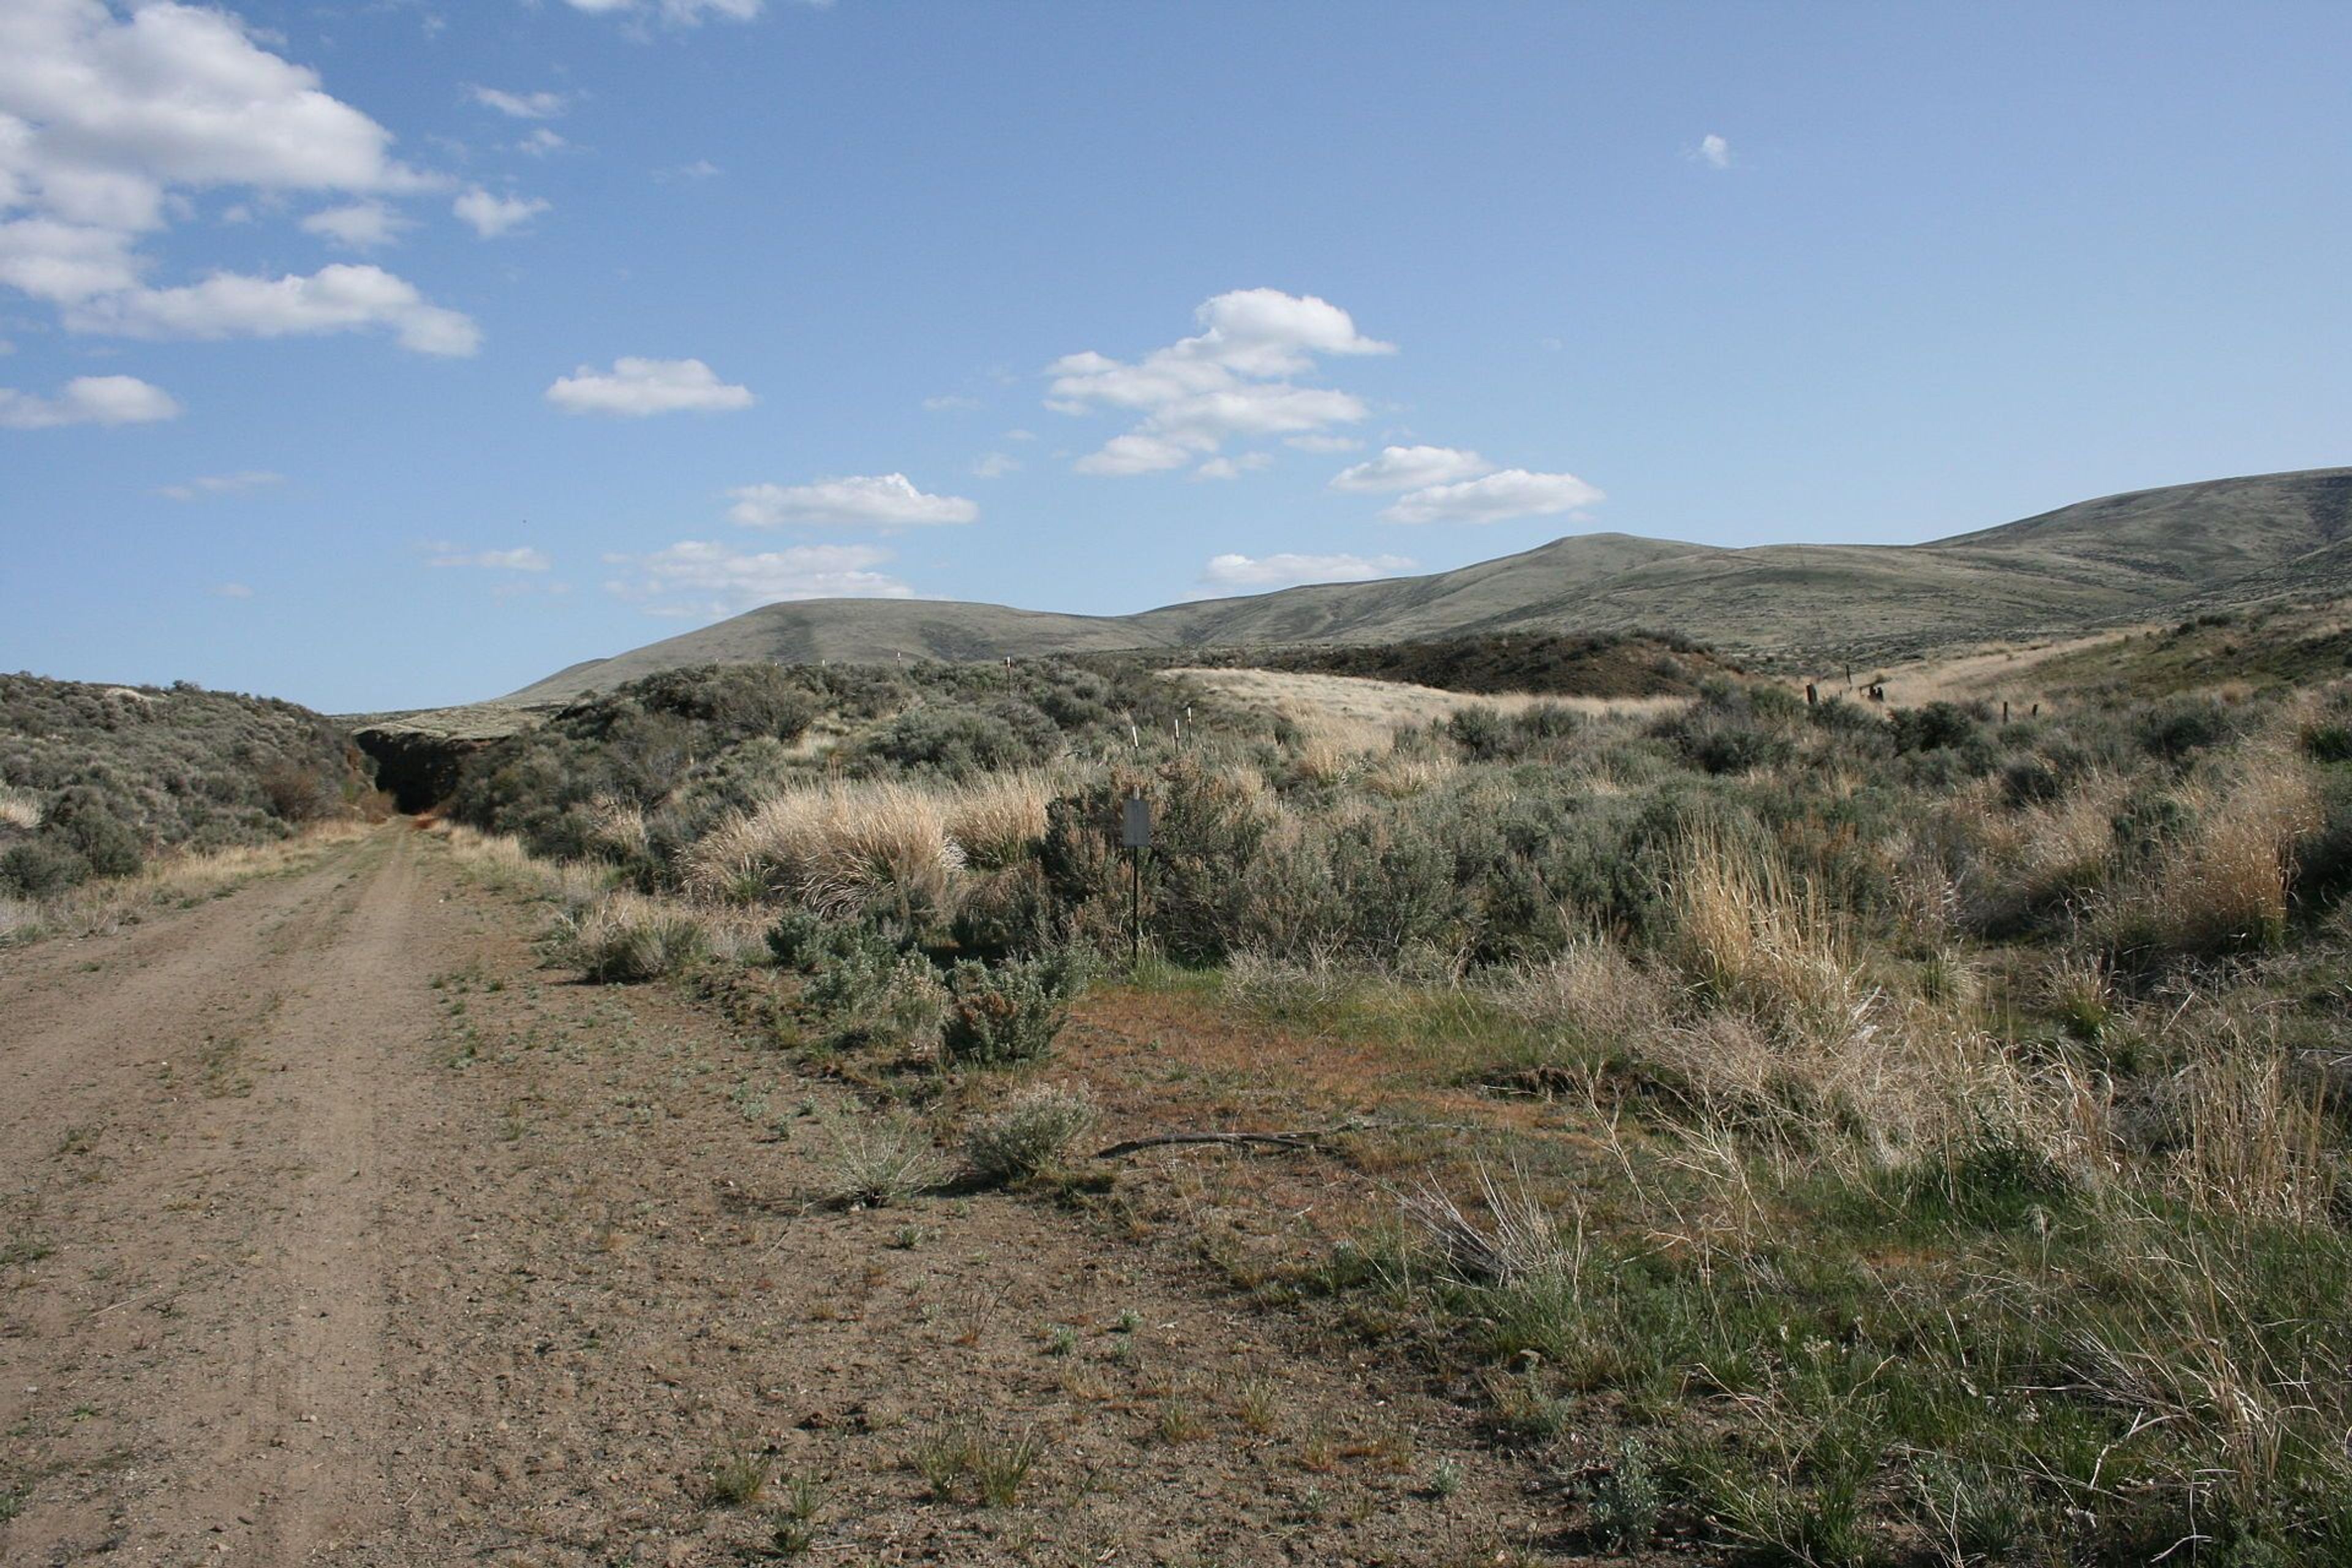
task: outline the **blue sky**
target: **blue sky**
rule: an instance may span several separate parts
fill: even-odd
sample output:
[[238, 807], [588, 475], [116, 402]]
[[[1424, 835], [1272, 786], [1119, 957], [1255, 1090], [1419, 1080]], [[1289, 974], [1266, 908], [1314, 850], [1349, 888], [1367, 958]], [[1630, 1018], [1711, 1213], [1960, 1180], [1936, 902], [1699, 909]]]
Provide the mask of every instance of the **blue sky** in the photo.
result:
[[2119, 489], [2347, 461], [2352, 405], [2345, 6], [886, 4], [886, 0], [488, 0], [197, 6], [0, 0], [0, 669], [259, 690], [342, 711], [474, 700], [779, 596], [885, 592], [1107, 614], [1310, 578], [1444, 569], [1591, 529], [1719, 542], [1925, 540]]

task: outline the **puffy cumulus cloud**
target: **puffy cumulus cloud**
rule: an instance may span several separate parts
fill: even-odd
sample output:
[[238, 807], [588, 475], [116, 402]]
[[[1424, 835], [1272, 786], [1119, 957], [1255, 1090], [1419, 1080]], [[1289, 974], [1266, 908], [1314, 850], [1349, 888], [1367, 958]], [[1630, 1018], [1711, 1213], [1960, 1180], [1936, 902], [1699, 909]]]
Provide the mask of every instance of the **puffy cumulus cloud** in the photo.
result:
[[219, 272], [198, 284], [174, 289], [131, 289], [87, 300], [67, 310], [68, 328], [139, 338], [271, 338], [375, 329], [389, 331], [406, 349], [438, 355], [469, 356], [479, 346], [479, 330], [467, 316], [426, 302], [412, 284], [373, 265], [336, 264], [310, 276], [290, 275], [274, 279]]
[[0, 428], [27, 430], [81, 425], [117, 426], [170, 420], [183, 413], [181, 405], [168, 394], [148, 383], [129, 375], [81, 376], [69, 381], [57, 396], [48, 398], [0, 387]]
[[665, 360], [622, 356], [608, 373], [583, 364], [572, 375], [557, 379], [543, 394], [549, 402], [569, 413], [636, 416], [684, 411], [707, 412], [735, 410], [751, 406], [755, 400], [748, 387], [722, 383], [709, 366], [699, 359]]
[[728, 492], [736, 504], [730, 510], [731, 520], [745, 526], [841, 525], [894, 528], [904, 526], [969, 523], [978, 517], [978, 505], [969, 499], [923, 493], [902, 473], [840, 478], [796, 487], [763, 484], [738, 488]]
[[[315, 216], [312, 230], [356, 246], [388, 237], [393, 219], [364, 210], [382, 198], [427, 189], [434, 182], [392, 156], [392, 134], [366, 114], [330, 95], [313, 71], [279, 57], [236, 17], [218, 8], [156, 0], [121, 14], [104, 0], [10, 0], [0, 7], [0, 284], [61, 309], [71, 330], [110, 331], [119, 323], [141, 323], [153, 336], [162, 318], [146, 286], [145, 239], [194, 211], [186, 192], [220, 187], [350, 198], [344, 206]], [[418, 329], [402, 341], [453, 343], [460, 333]]]
[[1328, 481], [1330, 489], [1351, 491], [1408, 490], [1460, 480], [1492, 472], [1495, 467], [1475, 451], [1432, 446], [1388, 447], [1376, 458], [1344, 469]]
[[1258, 558], [1234, 552], [1212, 557], [1201, 575], [1203, 583], [1221, 587], [1269, 588], [1312, 583], [1358, 582], [1390, 576], [1413, 570], [1418, 563], [1410, 558], [1389, 554], [1367, 557], [1351, 554], [1308, 554], [1283, 552]]
[[1727, 139], [1719, 134], [1710, 133], [1702, 138], [1694, 154], [1696, 159], [1713, 168], [1720, 170], [1731, 167], [1733, 161], [1731, 147]]
[[1479, 524], [1517, 518], [1570, 512], [1605, 499], [1603, 492], [1570, 473], [1535, 473], [1521, 469], [1507, 469], [1463, 482], [1429, 486], [1402, 495], [1381, 514], [1385, 521], [1412, 524], [1448, 521]]
[[275, 486], [285, 482], [285, 476], [268, 470], [248, 470], [227, 474], [200, 476], [182, 483], [159, 487], [154, 494], [179, 501], [192, 501], [205, 497], [233, 494]]
[[428, 565], [436, 568], [472, 568], [499, 571], [542, 573], [551, 570], [553, 562], [548, 554], [534, 547], [470, 551], [446, 542], [426, 545]]
[[551, 205], [544, 199], [496, 195], [478, 185], [462, 192], [453, 203], [452, 211], [484, 238], [499, 237], [516, 231], [533, 218], [550, 210]]
[[370, 250], [394, 242], [402, 231], [412, 226], [411, 221], [380, 202], [365, 201], [315, 212], [302, 219], [299, 226], [303, 230], [324, 237], [348, 249]]
[[606, 563], [619, 570], [606, 587], [617, 595], [643, 602], [652, 614], [716, 619], [779, 601], [835, 597], [906, 598], [915, 596], [908, 584], [874, 569], [889, 562], [891, 552], [875, 546], [826, 544], [796, 546], [774, 552], [743, 552], [715, 542], [685, 541], [645, 556], [607, 555]]
[[1347, 310], [1320, 299], [1258, 288], [1216, 295], [1195, 310], [1199, 332], [1129, 363], [1090, 351], [1066, 355], [1050, 364], [1047, 406], [1071, 416], [1112, 409], [1141, 415], [1134, 427], [1074, 465], [1082, 472], [1121, 476], [1167, 470], [1214, 458], [1229, 439], [1308, 437], [1368, 416], [1361, 400], [1340, 390], [1297, 385], [1292, 379], [1312, 370], [1318, 357], [1387, 354], [1395, 347], [1360, 334]]
[[475, 101], [513, 118], [528, 120], [542, 120], [561, 116], [569, 105], [562, 94], [545, 90], [520, 94], [479, 85], [469, 88], [469, 94]]
[[1001, 478], [1019, 470], [1023, 466], [1019, 460], [1006, 454], [991, 451], [972, 465], [971, 473], [976, 477], [983, 479]]

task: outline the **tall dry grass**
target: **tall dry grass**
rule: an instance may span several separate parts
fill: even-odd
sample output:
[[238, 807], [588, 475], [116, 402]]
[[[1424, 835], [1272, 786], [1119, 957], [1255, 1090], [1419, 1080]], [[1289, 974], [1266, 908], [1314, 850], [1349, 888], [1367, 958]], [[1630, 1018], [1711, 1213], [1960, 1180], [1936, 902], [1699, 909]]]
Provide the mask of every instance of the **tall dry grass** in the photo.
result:
[[1674, 899], [1676, 915], [1674, 957], [1696, 989], [1717, 1004], [1736, 1005], [1769, 1027], [1810, 1031], [1843, 1026], [1863, 999], [1859, 970], [1832, 908], [1810, 881], [1794, 874], [1771, 847], [1738, 838], [1709, 822], [1688, 829], [1679, 848]]
[[2167, 857], [2153, 886], [2125, 908], [2110, 911], [2110, 920], [2137, 928], [2174, 950], [2188, 952], [2274, 947], [2286, 931], [2295, 841], [2317, 826], [2322, 810], [2311, 767], [2279, 748], [2250, 755], [2232, 776], [2198, 786], [2189, 793], [2197, 825], [2177, 854]]
[[2276, 1038], [2275, 1029], [2232, 1018], [2201, 1020], [2196, 1027], [2196, 1052], [2174, 1078], [2180, 1142], [2165, 1157], [2169, 1184], [2190, 1202], [2207, 1209], [2296, 1224], [2326, 1225], [2333, 1215], [2341, 1173], [2331, 1151], [2324, 1081], [2315, 1073], [2298, 1082], [2292, 1059]]
[[1045, 837], [1048, 806], [1057, 791], [1055, 782], [1045, 774], [1024, 771], [992, 774], [955, 789], [945, 797], [947, 834], [962, 850], [966, 863], [975, 868], [996, 868], [1024, 859]]
[[37, 792], [0, 784], [0, 826], [8, 826], [29, 832], [39, 827], [44, 816], [42, 798]]
[[781, 794], [728, 819], [695, 844], [685, 858], [682, 879], [690, 895], [715, 901], [796, 903], [828, 917], [847, 917], [885, 900], [911, 912], [944, 910], [949, 905], [954, 878], [965, 863], [965, 852], [951, 834], [944, 795], [894, 782], [829, 784]]
[[882, 903], [913, 915], [951, 909], [960, 875], [967, 867], [995, 868], [1023, 860], [1043, 841], [1055, 784], [1042, 773], [998, 773], [953, 789], [931, 789], [893, 781], [832, 784], [781, 793], [725, 821], [692, 847], [682, 866], [683, 882], [691, 895], [709, 901], [795, 903], [829, 917], [845, 917]]

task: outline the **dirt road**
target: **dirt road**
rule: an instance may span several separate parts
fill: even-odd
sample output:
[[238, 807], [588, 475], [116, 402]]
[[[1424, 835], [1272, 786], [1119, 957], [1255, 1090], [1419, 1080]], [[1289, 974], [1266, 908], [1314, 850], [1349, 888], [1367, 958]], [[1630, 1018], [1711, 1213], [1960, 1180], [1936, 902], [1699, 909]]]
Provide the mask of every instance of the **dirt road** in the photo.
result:
[[[1165, 1251], [1118, 1242], [1036, 1200], [985, 1193], [846, 1214], [806, 1203], [829, 1141], [813, 1109], [833, 1093], [668, 990], [583, 987], [541, 965], [528, 941], [541, 911], [472, 886], [438, 845], [402, 826], [328, 851], [309, 867], [99, 938], [0, 952], [0, 1562], [272, 1564], [716, 1564], [803, 1546], [816, 1562], [1484, 1562], [1539, 1534], [1554, 1509], [1402, 1369], [1309, 1342], [1301, 1325], [1218, 1288]], [[987, 1507], [953, 1456], [1034, 1458], [1009, 1503]]]

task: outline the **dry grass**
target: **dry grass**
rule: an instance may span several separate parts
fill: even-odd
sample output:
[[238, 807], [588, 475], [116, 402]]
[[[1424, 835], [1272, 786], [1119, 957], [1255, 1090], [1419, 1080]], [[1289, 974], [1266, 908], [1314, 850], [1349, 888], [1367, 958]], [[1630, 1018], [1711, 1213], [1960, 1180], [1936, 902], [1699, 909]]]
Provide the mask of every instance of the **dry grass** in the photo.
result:
[[[829, 917], [845, 917], [886, 900], [912, 914], [948, 908], [955, 878], [965, 863], [965, 851], [952, 834], [950, 797], [896, 783], [830, 784], [782, 794], [725, 821], [697, 843], [684, 860], [684, 882], [690, 895], [711, 901], [791, 901]], [[973, 800], [974, 821], [1002, 824], [1014, 814], [1002, 801]]]
[[0, 826], [16, 828], [29, 832], [37, 828], [44, 818], [42, 799], [36, 792], [0, 784]]
[[2131, 919], [2152, 921], [2159, 938], [2182, 951], [2272, 947], [2285, 934], [2294, 841], [2318, 825], [2320, 811], [2317, 791], [2309, 768], [2281, 751], [2254, 755], [2233, 779], [2203, 792], [2197, 803], [2197, 827], [2179, 854], [2168, 858], [2149, 900], [2128, 912]]
[[344, 817], [317, 824], [290, 838], [274, 843], [170, 857], [152, 862], [134, 876], [89, 881], [47, 900], [0, 900], [0, 942], [26, 942], [51, 935], [80, 937], [107, 934], [137, 919], [142, 910], [212, 896], [257, 878], [279, 874], [305, 866], [325, 848], [362, 837], [375, 829], [370, 825]]
[[2330, 1156], [2325, 1085], [2315, 1075], [2299, 1085], [2273, 1032], [2228, 1018], [2200, 1022], [2196, 1029], [2198, 1053], [2176, 1078], [2183, 1142], [2168, 1157], [2170, 1181], [2190, 1202], [2219, 1211], [2298, 1224], [2326, 1226], [2334, 1210], [2338, 1173]]
[[578, 915], [560, 918], [559, 933], [568, 956], [589, 979], [608, 982], [641, 982], [676, 972], [703, 957], [708, 950], [703, 926], [692, 911], [671, 902], [621, 890]]
[[1540, 706], [1566, 708], [1586, 717], [1649, 721], [1688, 706], [1687, 698], [1603, 699], [1519, 694], [1473, 694], [1356, 677], [1255, 669], [1178, 668], [1164, 673], [1199, 684], [1241, 708], [1286, 719], [1298, 727], [1307, 746], [1326, 756], [1388, 751], [1397, 729], [1421, 727], [1469, 707], [1487, 707], [1507, 715]]
[[1573, 1294], [1583, 1260], [1581, 1220], [1569, 1237], [1520, 1171], [1507, 1186], [1482, 1163], [1475, 1167], [1479, 1195], [1487, 1217], [1483, 1223], [1465, 1211], [1454, 1200], [1428, 1182], [1399, 1199], [1404, 1215], [1424, 1232], [1440, 1251], [1449, 1273], [1466, 1283], [1515, 1286], [1538, 1280], [1559, 1281]]
[[1711, 826], [1694, 826], [1682, 844], [1675, 896], [1677, 916], [1676, 960], [1695, 987], [1718, 1003], [1739, 1005], [1765, 1025], [1811, 1029], [1837, 1026], [1853, 1014], [1861, 999], [1858, 972], [1832, 910], [1810, 882], [1790, 874], [1777, 854], [1765, 846], [1741, 842]]
[[945, 800], [947, 832], [971, 866], [986, 868], [1008, 865], [1025, 858], [1045, 837], [1048, 805], [1056, 792], [1054, 780], [1031, 771], [993, 774], [952, 792]]

